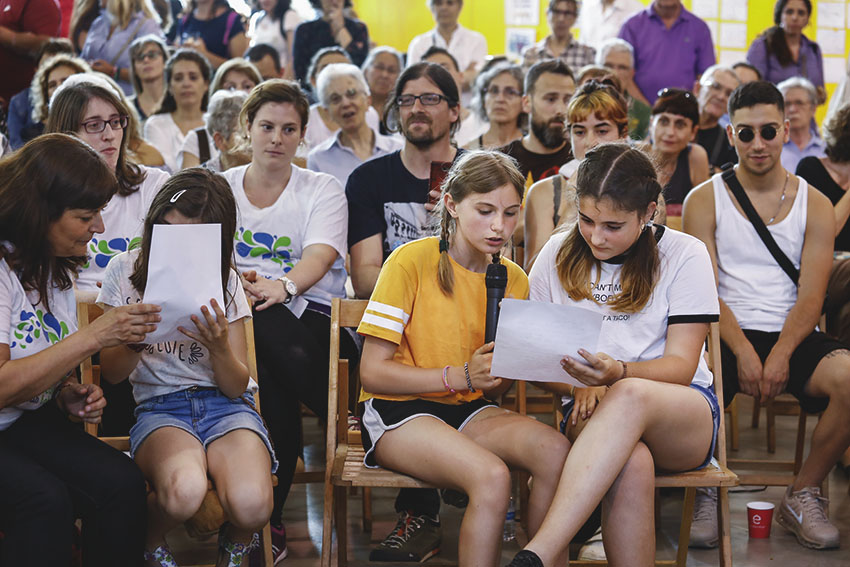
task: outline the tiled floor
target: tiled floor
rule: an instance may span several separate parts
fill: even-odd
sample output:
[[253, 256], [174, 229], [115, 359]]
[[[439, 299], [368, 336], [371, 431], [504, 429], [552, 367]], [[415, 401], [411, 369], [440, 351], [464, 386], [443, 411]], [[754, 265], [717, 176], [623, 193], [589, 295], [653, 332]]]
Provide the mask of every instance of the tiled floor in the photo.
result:
[[[836, 469], [830, 475], [829, 491], [831, 496], [830, 517], [842, 533], [843, 548], [835, 551], [814, 551], [801, 547], [792, 536], [775, 523], [769, 540], [750, 540], [747, 535], [746, 502], [753, 500], [765, 500], [779, 504], [783, 488], [739, 487], [730, 494], [734, 566], [746, 567], [789, 566], [850, 566], [850, 500], [847, 477]], [[323, 485], [295, 485], [287, 503], [284, 515], [288, 536], [289, 558], [282, 564], [287, 567], [312, 567], [319, 564], [322, 531]], [[373, 491], [374, 526], [371, 534], [364, 533], [360, 526], [360, 496], [351, 497], [349, 501], [349, 560], [367, 561], [369, 549], [393, 527], [395, 520], [393, 509], [394, 491], [381, 489]], [[681, 504], [680, 494], [674, 491], [663, 496], [658, 537], [659, 558], [674, 558]], [[740, 424], [741, 448], [737, 455], [730, 451], [730, 457], [749, 458], [767, 457], [764, 418], [760, 429], [750, 429], [750, 403], [741, 404]], [[443, 524], [443, 551], [439, 556], [443, 561], [457, 558], [457, 536], [462, 512], [445, 504], [440, 514]], [[777, 417], [777, 455], [790, 455], [793, 450], [797, 424], [797, 417]], [[323, 434], [313, 418], [305, 423], [309, 446], [307, 456], [308, 466], [321, 465], [323, 457]], [[716, 550], [689, 550], [688, 566], [706, 566], [719, 564]], [[502, 554], [502, 565], [506, 565], [517, 550], [524, 536], [520, 531], [517, 542], [505, 544]], [[211, 545], [205, 545], [203, 553], [178, 553], [178, 559], [184, 559], [181, 565], [210, 556]], [[176, 552], [186, 545], [185, 538], [177, 533], [171, 540]], [[815, 420], [809, 419], [809, 433], [814, 428]]]

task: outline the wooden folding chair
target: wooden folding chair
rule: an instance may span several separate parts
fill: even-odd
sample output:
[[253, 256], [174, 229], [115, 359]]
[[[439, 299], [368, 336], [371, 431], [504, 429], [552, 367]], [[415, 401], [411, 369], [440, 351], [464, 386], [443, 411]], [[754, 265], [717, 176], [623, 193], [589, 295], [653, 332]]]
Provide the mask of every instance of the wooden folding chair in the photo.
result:
[[409, 476], [384, 469], [371, 469], [366, 467], [363, 462], [365, 452], [362, 445], [360, 432], [348, 430], [349, 371], [348, 360], [339, 360], [339, 343], [341, 328], [358, 326], [368, 304], [367, 300], [342, 300], [334, 297], [332, 304], [330, 339], [328, 414], [323, 534], [321, 566], [331, 567], [333, 534], [337, 534], [338, 563], [340, 567], [347, 565], [347, 496], [346, 491], [349, 487], [434, 488], [433, 486]]
[[[227, 519], [211, 480], [208, 480], [208, 492], [201, 507], [194, 517], [186, 522], [187, 531], [191, 533], [202, 533], [208, 531], [210, 525], [214, 524], [220, 527]], [[248, 369], [250, 377], [257, 378], [257, 369], [253, 326], [251, 318], [247, 317], [243, 319], [246, 340]], [[81, 331], [98, 317], [103, 314], [103, 310], [95, 304], [77, 302], [78, 327]], [[100, 366], [93, 364], [91, 358], [87, 358], [80, 364], [81, 382], [85, 384], [89, 383], [100, 384]], [[263, 548], [264, 565], [271, 567], [272, 563], [271, 534], [270, 526], [268, 522], [264, 527], [261, 534], [261, 544]], [[126, 452], [130, 449], [129, 437], [98, 437], [102, 441], [119, 450]], [[98, 438], [97, 425], [86, 423], [85, 428], [88, 433]], [[255, 394], [255, 403], [258, 413], [260, 410], [259, 394]], [[277, 484], [277, 478], [272, 474], [272, 483]]]
[[[737, 476], [727, 468], [724, 412], [720, 411], [720, 425], [715, 450], [715, 460], [705, 468], [700, 470], [669, 474], [656, 474], [655, 488], [677, 487], [685, 489], [676, 560], [656, 560], [656, 565], [675, 565], [679, 567], [686, 567], [690, 530], [692, 520], [696, 488], [708, 487], [718, 489], [718, 500], [719, 566], [724, 567], [732, 567], [732, 558], [728, 493], [728, 487], [739, 485]], [[715, 392], [719, 400], [723, 400], [721, 359], [720, 354], [720, 334], [719, 323], [711, 323], [708, 335], [708, 345], [709, 365], [714, 375], [713, 381]], [[576, 567], [588, 567], [608, 564], [603, 561], [571, 561], [570, 565]]]

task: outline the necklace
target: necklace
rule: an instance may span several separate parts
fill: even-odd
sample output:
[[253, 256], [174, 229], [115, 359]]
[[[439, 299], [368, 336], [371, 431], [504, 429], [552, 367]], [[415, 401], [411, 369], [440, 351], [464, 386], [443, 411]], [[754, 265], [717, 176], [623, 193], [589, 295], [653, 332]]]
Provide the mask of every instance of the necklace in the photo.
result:
[[783, 186], [782, 192], [779, 203], [779, 206], [775, 215], [768, 220], [767, 225], [771, 224], [779, 214], [785, 199], [786, 195], [787, 184], [790, 176], [790, 173], [786, 171], [786, 175], [785, 182]]

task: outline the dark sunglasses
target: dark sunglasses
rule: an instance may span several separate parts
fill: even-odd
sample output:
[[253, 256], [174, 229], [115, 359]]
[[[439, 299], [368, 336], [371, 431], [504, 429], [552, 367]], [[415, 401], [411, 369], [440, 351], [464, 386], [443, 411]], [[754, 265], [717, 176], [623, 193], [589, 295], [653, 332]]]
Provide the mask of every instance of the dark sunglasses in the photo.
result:
[[[741, 142], [747, 143], [752, 142], [755, 138], [755, 130], [750, 127], [742, 127], [736, 131], [736, 135]], [[771, 141], [777, 136], [778, 130], [776, 126], [772, 125], [765, 125], [760, 128], [759, 133], [762, 139], [766, 141]]]

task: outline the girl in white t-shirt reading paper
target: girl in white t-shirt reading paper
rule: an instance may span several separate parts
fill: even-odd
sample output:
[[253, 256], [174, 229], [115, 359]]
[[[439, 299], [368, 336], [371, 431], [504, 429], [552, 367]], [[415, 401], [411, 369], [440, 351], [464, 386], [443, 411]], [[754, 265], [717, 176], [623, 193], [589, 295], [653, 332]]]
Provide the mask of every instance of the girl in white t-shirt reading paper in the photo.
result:
[[102, 378], [114, 383], [129, 377], [137, 403], [136, 422], [130, 432], [131, 453], [150, 484], [156, 497], [148, 499], [148, 526], [145, 557], [149, 565], [171, 567], [175, 564], [165, 540], [167, 531], [195, 515], [206, 495], [208, 474], [212, 479], [230, 524], [219, 534], [220, 565], [241, 566], [258, 540], [257, 533], [268, 520], [272, 500], [271, 472], [275, 467], [275, 459], [265, 426], [254, 406], [255, 381], [248, 375], [246, 341], [242, 319], [251, 315], [237, 272], [232, 267], [233, 239], [236, 226], [236, 205], [226, 181], [218, 175], [201, 168], [189, 168], [168, 179], [154, 199], [145, 221], [141, 248], [117, 255], [108, 265], [98, 302], [110, 308], [141, 301], [148, 277], [148, 262], [154, 224], [216, 223], [221, 225], [221, 278], [225, 306], [210, 299], [210, 305], [201, 307], [203, 318], [192, 315], [193, 329], [180, 328], [186, 340], [115, 347], [101, 351]]
[[713, 453], [720, 412], [703, 352], [709, 324], [720, 317], [713, 270], [704, 244], [693, 237], [652, 223], [661, 189], [652, 163], [646, 155], [624, 143], [603, 144], [587, 153], [575, 176], [579, 220], [568, 231], [553, 235], [542, 249], [530, 274], [532, 300], [575, 305], [598, 312], [603, 321], [596, 352], [564, 353], [563, 370], [589, 387], [610, 387], [575, 442], [563, 470], [557, 495], [539, 531], [513, 560], [510, 566], [552, 566], [600, 501], [603, 507], [602, 524], [606, 555], [612, 565], [653, 565], [655, 550], [654, 501], [654, 470], [675, 472], [706, 467]]
[[[366, 336], [360, 369], [365, 407], [362, 423], [366, 466], [378, 465], [419, 478], [436, 486], [463, 491], [470, 498], [460, 530], [459, 564], [498, 566], [500, 543], [511, 490], [510, 466], [530, 472], [533, 478], [528, 521], [530, 535], [535, 534], [552, 500], [569, 444], [556, 430], [533, 419], [499, 408], [495, 401], [512, 383], [490, 375], [494, 343], [484, 343], [486, 294], [485, 271], [493, 258], [507, 267], [506, 297], [525, 299], [529, 284], [521, 268], [498, 254], [515, 229], [525, 182], [514, 161], [498, 152], [475, 151], [465, 154], [453, 165], [444, 184], [439, 209], [441, 220], [440, 236], [415, 240], [397, 248], [385, 262], [357, 332]], [[437, 522], [426, 516], [404, 518], [406, 523]]]

